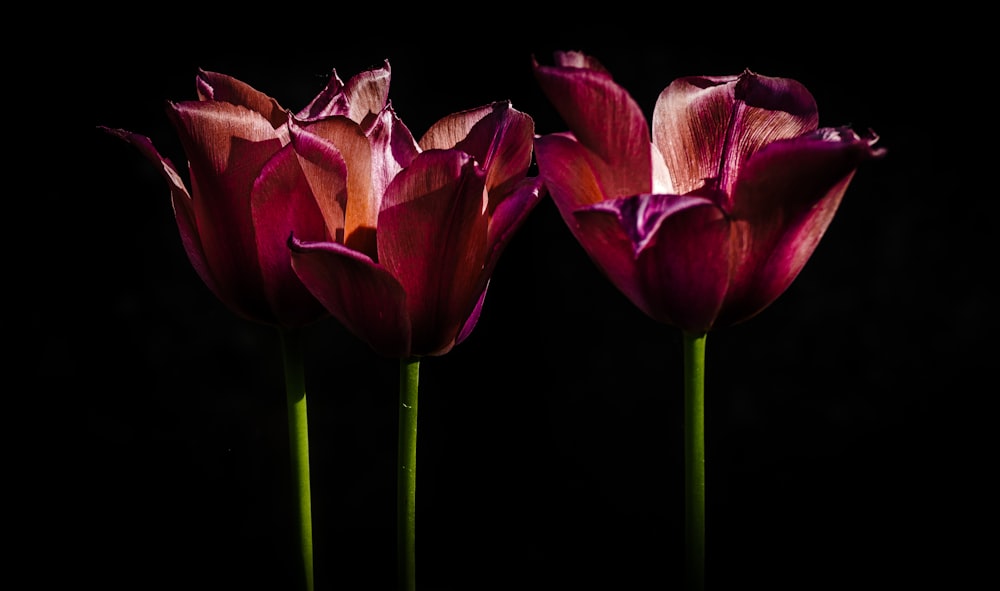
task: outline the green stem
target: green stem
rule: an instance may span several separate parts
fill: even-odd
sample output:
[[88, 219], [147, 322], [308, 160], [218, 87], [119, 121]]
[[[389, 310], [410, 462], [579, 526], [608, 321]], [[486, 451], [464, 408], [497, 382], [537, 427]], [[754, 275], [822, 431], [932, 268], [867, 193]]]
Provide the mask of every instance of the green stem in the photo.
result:
[[705, 587], [705, 439], [704, 414], [705, 349], [706, 333], [693, 334], [685, 332], [683, 336], [684, 378], [684, 442], [685, 464], [685, 540], [686, 590], [691, 591], [702, 591]]
[[398, 449], [397, 508], [397, 536], [399, 591], [415, 591], [415, 514], [416, 458], [419, 374], [420, 360], [416, 357], [400, 359], [400, 393]]
[[299, 537], [299, 549], [304, 583], [306, 591], [314, 591], [311, 502], [309, 459], [309, 443], [303, 355], [301, 337], [297, 330], [280, 330], [285, 375], [287, 411], [291, 457], [292, 478], [295, 491], [295, 504], [299, 520], [296, 530]]

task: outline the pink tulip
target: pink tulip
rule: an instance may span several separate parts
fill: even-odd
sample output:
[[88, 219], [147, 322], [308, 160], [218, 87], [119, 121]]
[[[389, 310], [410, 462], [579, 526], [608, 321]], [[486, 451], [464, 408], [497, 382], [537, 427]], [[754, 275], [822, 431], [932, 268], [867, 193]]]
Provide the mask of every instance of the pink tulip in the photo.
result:
[[873, 131], [860, 135], [847, 127], [819, 128], [817, 106], [811, 93], [796, 80], [763, 76], [748, 70], [734, 76], [695, 76], [676, 79], [658, 97], [650, 126], [637, 104], [594, 57], [573, 51], [555, 53], [555, 65], [534, 64], [535, 78], [570, 130], [537, 138], [535, 148], [541, 177], [571, 232], [608, 279], [649, 317], [696, 334], [745, 321], [762, 311], [787, 289], [810, 257], [830, 223], [859, 164], [883, 155]]

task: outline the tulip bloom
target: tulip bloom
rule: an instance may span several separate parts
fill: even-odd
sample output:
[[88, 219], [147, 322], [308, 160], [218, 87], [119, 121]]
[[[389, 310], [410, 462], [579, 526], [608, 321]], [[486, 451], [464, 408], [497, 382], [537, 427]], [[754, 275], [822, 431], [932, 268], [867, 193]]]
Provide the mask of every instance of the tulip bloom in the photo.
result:
[[540, 174], [568, 227], [601, 271], [647, 316], [682, 329], [684, 364], [685, 539], [687, 589], [704, 589], [705, 529], [704, 358], [707, 332], [753, 318], [784, 292], [806, 263], [829, 225], [859, 164], [882, 155], [872, 131], [860, 136], [848, 127], [818, 129], [817, 103], [805, 87], [795, 80], [763, 76], [748, 70], [734, 76], [694, 76], [675, 79], [657, 98], [651, 128], [634, 100], [595, 58], [579, 52], [556, 52], [554, 66], [543, 66], [533, 59], [535, 77], [570, 129], [538, 138], [535, 145]]
[[313, 186], [337, 186], [337, 204], [324, 210], [327, 239], [317, 239], [298, 232], [289, 239], [293, 268], [307, 287], [341, 323], [382, 356], [399, 358], [400, 390], [397, 476], [399, 589], [415, 591], [415, 504], [416, 444], [420, 357], [443, 355], [469, 336], [478, 320], [493, 270], [506, 244], [543, 195], [541, 179], [526, 176], [531, 161], [534, 121], [505, 102], [495, 103], [448, 115], [429, 128], [418, 143], [389, 104], [376, 116], [359, 123], [337, 115], [291, 125], [292, 144]]
[[536, 79], [571, 131], [548, 135], [535, 141], [539, 171], [566, 224], [601, 271], [646, 315], [694, 334], [745, 321], [759, 313], [783, 293], [805, 265], [826, 230], [859, 164], [882, 155], [873, 132], [860, 135], [846, 127], [818, 129], [817, 103], [807, 89], [795, 80], [763, 76], [748, 70], [734, 76], [695, 76], [676, 79], [659, 95], [650, 127], [636, 102], [595, 58], [578, 52], [556, 52], [554, 66], [543, 66], [533, 59]]
[[[302, 281], [336, 318], [380, 354], [401, 359], [445, 354], [469, 335], [477, 322], [493, 269], [505, 245], [543, 195], [541, 179], [526, 176], [532, 157], [533, 120], [504, 101], [448, 115], [430, 127], [417, 143], [389, 104], [375, 119], [361, 126], [335, 118], [292, 126], [292, 142], [298, 154], [313, 165], [308, 168], [344, 187], [342, 207], [325, 213], [330, 240], [317, 240], [297, 231], [291, 240], [292, 264]], [[368, 143], [370, 150], [357, 148]]]
[[[170, 160], [157, 152], [149, 138], [121, 129], [102, 128], [133, 145], [156, 166], [168, 183], [177, 224], [185, 251], [198, 276], [225, 305], [241, 317], [264, 324], [288, 328], [300, 327], [329, 315], [320, 303], [311, 295], [293, 271], [287, 241], [293, 229], [303, 235], [326, 236], [323, 212], [335, 206], [335, 196], [320, 189], [315, 194], [305, 189], [307, 178], [303, 171], [290, 171], [284, 164], [295, 157], [289, 131], [292, 114], [271, 97], [230, 76], [201, 70], [196, 77], [197, 100], [168, 104], [167, 113], [176, 130], [188, 159], [191, 191], [185, 186], [183, 178]], [[334, 71], [322, 92], [296, 115], [304, 120], [340, 115], [361, 120], [371, 112], [379, 113], [387, 102], [390, 69], [387, 63], [381, 68], [357, 74], [345, 85]]]
[[388, 61], [383, 67], [360, 73], [344, 84], [334, 71], [324, 89], [300, 112], [293, 114], [270, 97], [231, 76], [200, 70], [196, 79], [197, 101], [168, 102], [167, 113], [187, 154], [191, 191], [171, 161], [156, 150], [149, 138], [123, 129], [101, 128], [133, 145], [158, 168], [169, 185], [176, 221], [187, 256], [202, 281], [229, 308], [242, 318], [279, 328], [284, 360], [293, 479], [297, 494], [303, 589], [314, 589], [307, 415], [300, 334], [296, 329], [328, 316], [328, 312], [301, 282], [293, 269], [287, 241], [293, 231], [318, 240], [332, 239], [325, 220], [343, 207], [342, 184], [317, 185], [310, 163], [294, 150], [291, 127], [303, 122], [339, 117], [357, 125], [381, 112], [387, 103], [390, 73]]

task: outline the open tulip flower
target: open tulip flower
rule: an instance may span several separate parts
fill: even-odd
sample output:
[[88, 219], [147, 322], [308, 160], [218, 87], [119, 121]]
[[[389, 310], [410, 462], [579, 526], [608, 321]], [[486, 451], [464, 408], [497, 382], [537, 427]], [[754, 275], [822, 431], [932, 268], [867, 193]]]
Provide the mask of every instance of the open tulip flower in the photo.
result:
[[763, 76], [748, 70], [734, 76], [695, 76], [676, 79], [660, 94], [654, 109], [651, 129], [637, 103], [594, 58], [578, 52], [557, 52], [555, 67], [534, 63], [537, 80], [572, 132], [543, 136], [535, 143], [540, 173], [566, 224], [600, 269], [641, 310], [654, 319], [691, 332], [703, 332], [741, 322], [759, 313], [785, 291], [810, 257], [831, 220], [859, 164], [882, 154], [871, 131], [861, 136], [847, 127], [818, 129], [817, 104], [806, 88], [794, 80]]
[[[526, 176], [532, 158], [533, 120], [504, 101], [448, 115], [429, 128], [418, 143], [389, 105], [370, 126], [349, 125], [337, 118], [292, 126], [292, 143], [317, 176], [336, 177], [335, 184], [345, 187], [343, 205], [326, 218], [331, 241], [308, 240], [308, 233], [298, 233], [291, 239], [293, 265], [303, 282], [338, 320], [383, 356], [402, 358], [445, 354], [470, 334], [478, 319], [493, 269], [505, 245], [543, 195], [541, 179]], [[371, 150], [355, 149], [354, 142], [370, 141]]]
[[535, 148], [540, 173], [565, 223], [596, 265], [623, 294], [652, 319], [681, 328], [685, 343], [688, 548], [691, 588], [703, 586], [704, 520], [703, 373], [705, 333], [747, 320], [763, 310], [785, 291], [807, 262], [830, 223], [859, 164], [884, 155], [872, 131], [859, 134], [848, 127], [818, 128], [818, 107], [811, 93], [796, 80], [759, 75], [749, 70], [730, 76], [689, 76], [672, 81], [658, 97], [650, 125], [635, 101], [594, 57], [581, 52], [556, 52], [553, 66], [533, 61], [535, 78], [570, 130], [537, 138]]
[[298, 493], [304, 588], [313, 589], [312, 541], [306, 403], [298, 329], [330, 315], [301, 282], [292, 267], [288, 239], [293, 231], [317, 239], [331, 239], [325, 220], [341, 206], [336, 186], [314, 186], [309, 161], [299, 156], [291, 140], [293, 121], [310, 121], [338, 116], [358, 124], [381, 113], [388, 102], [389, 62], [382, 67], [359, 73], [344, 83], [334, 70], [323, 90], [299, 113], [289, 112], [274, 99], [230, 76], [202, 70], [196, 76], [197, 100], [167, 103], [167, 110], [188, 159], [191, 190], [171, 161], [156, 150], [149, 138], [135, 133], [101, 126], [103, 130], [132, 144], [158, 168], [168, 184], [183, 246], [194, 269], [211, 291], [230, 309], [243, 318], [279, 328], [283, 345], [294, 483]]
[[290, 127], [293, 152], [285, 163], [290, 170], [305, 170], [309, 182], [298, 189], [308, 192], [311, 187], [336, 187], [336, 198], [324, 206], [325, 236], [305, 227], [291, 236], [292, 266], [302, 281], [332, 315], [380, 355], [400, 359], [398, 511], [399, 588], [404, 591], [415, 590], [415, 480], [418, 389], [420, 357], [444, 355], [470, 335], [479, 317], [492, 273], [505, 246], [543, 195], [542, 180], [526, 176], [533, 155], [534, 121], [504, 101], [447, 115], [429, 128], [418, 143], [390, 105], [361, 122], [337, 115], [294, 122]]
[[[326, 230], [321, 212], [330, 208], [335, 195], [305, 191], [307, 178], [303, 170], [292, 173], [285, 164], [296, 157], [290, 142], [289, 126], [292, 116], [279, 102], [231, 76], [201, 70], [196, 77], [197, 101], [169, 102], [167, 111], [187, 155], [191, 186], [190, 192], [172, 162], [157, 151], [148, 137], [120, 129], [104, 129], [136, 146], [159, 169], [169, 185], [175, 215], [183, 245], [196, 272], [215, 295], [238, 315], [257, 322], [289, 328], [304, 326], [328, 315], [323, 306], [311, 295], [293, 271], [287, 241], [291, 231], [322, 236]], [[370, 112], [379, 113], [388, 101], [389, 69], [387, 62], [382, 68], [358, 74], [345, 85], [334, 71], [323, 91], [297, 115], [307, 120], [335, 114], [350, 115], [360, 120]]]

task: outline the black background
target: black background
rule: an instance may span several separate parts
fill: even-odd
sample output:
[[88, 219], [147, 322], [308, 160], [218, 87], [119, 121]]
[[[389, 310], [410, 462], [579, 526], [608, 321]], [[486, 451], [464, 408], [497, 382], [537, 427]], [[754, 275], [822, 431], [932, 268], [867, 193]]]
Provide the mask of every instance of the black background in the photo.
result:
[[[821, 126], [873, 127], [889, 154], [860, 168], [832, 225], [798, 279], [773, 305], [748, 323], [711, 333], [707, 341], [707, 496], [709, 586], [714, 589], [868, 589], [951, 584], [978, 570], [987, 553], [977, 533], [986, 526], [985, 479], [995, 463], [982, 453], [989, 433], [976, 428], [994, 392], [992, 327], [995, 189], [979, 183], [993, 172], [946, 159], [974, 149], [952, 133], [976, 120], [970, 81], [955, 66], [970, 38], [945, 43], [929, 22], [907, 26], [831, 15], [717, 23], [718, 15], [624, 14], [577, 24], [503, 4], [484, 15], [407, 13], [372, 5], [368, 14], [239, 8], [240, 19], [208, 19], [199, 12], [156, 13], [88, 12], [70, 33], [39, 37], [51, 50], [12, 78], [27, 88], [7, 117], [28, 129], [17, 149], [33, 167], [8, 171], [27, 180], [8, 189], [19, 232], [9, 246], [14, 354], [8, 352], [13, 466], [30, 468], [11, 481], [26, 498], [13, 517], [29, 526], [19, 548], [41, 588], [57, 580], [104, 589], [291, 589], [293, 534], [283, 379], [276, 332], [236, 318], [199, 281], [180, 244], [165, 182], [137, 150], [95, 129], [102, 124], [143, 133], [177, 164], [185, 160], [164, 113], [164, 100], [191, 100], [198, 67], [236, 76], [296, 111], [318, 92], [334, 67], [343, 79], [390, 60], [392, 105], [416, 136], [443, 115], [504, 98], [532, 116], [541, 134], [565, 130], [533, 79], [530, 58], [548, 59], [554, 49], [582, 49], [602, 61], [649, 115], [659, 92], [676, 76], [754, 71], [803, 81], [818, 100]], [[681, 583], [683, 504], [681, 334], [644, 316], [599, 275], [546, 199], [531, 215], [499, 262], [475, 333], [451, 353], [421, 363], [417, 523], [419, 586], [428, 591], [487, 589], [674, 589]], [[395, 483], [397, 361], [378, 357], [331, 319], [306, 331], [317, 589], [392, 590], [395, 579]]]

